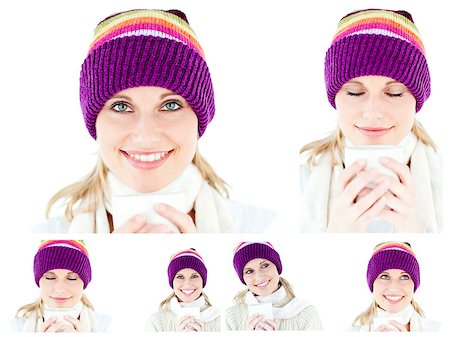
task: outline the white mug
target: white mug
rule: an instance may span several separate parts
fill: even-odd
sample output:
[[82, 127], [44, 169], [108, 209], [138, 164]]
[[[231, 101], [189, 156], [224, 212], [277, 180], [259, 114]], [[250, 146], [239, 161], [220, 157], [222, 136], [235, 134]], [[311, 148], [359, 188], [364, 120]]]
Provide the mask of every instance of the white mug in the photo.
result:
[[263, 315], [265, 319], [268, 319], [273, 320], [273, 310], [272, 303], [258, 303], [260, 304], [248, 305], [248, 315], [251, 316], [255, 314], [259, 314]]
[[80, 312], [81, 311], [73, 308], [46, 308], [45, 310], [44, 308], [43, 316], [45, 321], [49, 320], [52, 317], [57, 317], [57, 322], [60, 322], [67, 325], [72, 326], [73, 324], [69, 322], [64, 319], [64, 316], [69, 316], [78, 319]]
[[345, 166], [348, 167], [358, 160], [360, 159], [364, 159], [367, 161], [366, 170], [374, 168], [384, 174], [397, 178], [397, 175], [392, 171], [380, 163], [380, 158], [384, 156], [391, 158], [399, 162], [403, 162], [403, 148], [399, 146], [395, 145], [366, 145], [362, 146], [347, 147], [345, 150]]
[[181, 192], [177, 193], [144, 194], [137, 195], [123, 196], [112, 196], [113, 219], [116, 226], [122, 225], [133, 216], [137, 214], [145, 214], [148, 223], [157, 225], [160, 224], [164, 224], [173, 230], [179, 232], [179, 229], [167, 219], [158, 214], [155, 210], [155, 205], [159, 203], [164, 203], [173, 207], [182, 212], [186, 213], [190, 211], [186, 209], [186, 197], [184, 193]]

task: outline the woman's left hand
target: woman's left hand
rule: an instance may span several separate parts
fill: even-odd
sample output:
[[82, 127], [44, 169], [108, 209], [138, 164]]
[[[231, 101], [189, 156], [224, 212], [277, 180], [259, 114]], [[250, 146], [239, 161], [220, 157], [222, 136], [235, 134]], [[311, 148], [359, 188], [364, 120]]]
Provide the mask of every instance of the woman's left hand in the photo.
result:
[[263, 319], [255, 326], [255, 330], [272, 331], [278, 330], [278, 324], [273, 320], [267, 319]]
[[419, 220], [417, 211], [416, 192], [413, 180], [408, 166], [393, 159], [386, 157], [382, 157], [380, 161], [382, 165], [394, 172], [398, 177], [398, 179], [389, 176], [383, 175], [381, 179], [386, 180], [387, 178], [390, 182], [388, 190], [385, 195], [387, 199], [385, 208], [380, 212], [379, 216], [387, 220], [393, 224], [395, 232], [423, 232], [424, 229]]
[[155, 204], [155, 211], [160, 215], [167, 219], [177, 227], [181, 233], [194, 233], [198, 231], [191, 216], [180, 211], [169, 205], [163, 203]]
[[193, 316], [188, 315], [181, 318], [178, 322], [177, 331], [193, 331], [198, 332], [203, 330], [203, 322]]

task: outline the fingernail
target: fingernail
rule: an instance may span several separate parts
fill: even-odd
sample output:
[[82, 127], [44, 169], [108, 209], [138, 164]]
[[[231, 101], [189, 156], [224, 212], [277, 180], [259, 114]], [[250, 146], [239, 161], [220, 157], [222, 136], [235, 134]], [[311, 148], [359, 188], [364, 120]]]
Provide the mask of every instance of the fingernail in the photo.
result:
[[389, 157], [383, 156], [381, 156], [379, 160], [380, 160], [381, 163], [385, 164], [389, 163], [390, 160]]
[[159, 203], [155, 205], [155, 209], [158, 211], [164, 211], [166, 210], [166, 206], [163, 204], [161, 203]]

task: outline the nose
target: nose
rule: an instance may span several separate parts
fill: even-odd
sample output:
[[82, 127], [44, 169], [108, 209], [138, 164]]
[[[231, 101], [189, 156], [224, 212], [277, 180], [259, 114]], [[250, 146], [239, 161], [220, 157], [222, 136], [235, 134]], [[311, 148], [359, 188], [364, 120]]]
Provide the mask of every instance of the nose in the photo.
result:
[[65, 283], [64, 280], [57, 280], [55, 284], [54, 285], [54, 291], [57, 293], [64, 293], [66, 289]]
[[382, 99], [377, 95], [373, 95], [367, 94], [364, 101], [362, 108], [362, 113], [364, 118], [374, 120], [378, 119], [382, 119], [384, 117], [383, 108], [384, 110], [384, 105]]
[[161, 129], [160, 124], [156, 117], [155, 118], [151, 112], [141, 112], [139, 116], [135, 121], [132, 134], [132, 140], [138, 144], [145, 146], [150, 144], [159, 142], [161, 138]]

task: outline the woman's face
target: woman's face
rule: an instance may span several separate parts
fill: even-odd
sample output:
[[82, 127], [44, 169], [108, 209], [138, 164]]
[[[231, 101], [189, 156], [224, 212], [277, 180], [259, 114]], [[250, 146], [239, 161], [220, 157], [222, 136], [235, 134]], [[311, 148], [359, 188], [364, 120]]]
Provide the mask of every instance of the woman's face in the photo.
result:
[[203, 286], [203, 280], [200, 274], [193, 269], [189, 268], [186, 268], [179, 271], [175, 276], [173, 280], [173, 287], [175, 294], [181, 303], [182, 302], [188, 303], [194, 301], [199, 298], [202, 292]]
[[388, 77], [380, 76], [361, 76], [353, 79], [344, 84], [336, 96], [335, 101], [338, 114], [338, 124], [344, 135], [355, 145], [394, 145], [399, 143], [412, 129], [415, 117], [416, 100], [407, 88], [403, 84]]
[[171, 183], [192, 161], [196, 150], [198, 135], [197, 117], [184, 98], [166, 89], [158, 87], [136, 87], [121, 91], [108, 100], [99, 114], [96, 122], [97, 140], [101, 157], [108, 168], [117, 178], [130, 187], [139, 192], [154, 192]]
[[270, 261], [262, 258], [258, 258], [250, 261], [246, 264], [243, 270], [243, 275], [244, 281], [250, 291], [255, 294], [259, 296], [265, 296], [275, 292], [278, 288], [280, 278], [276, 266]]
[[69, 308], [73, 307], [82, 299], [84, 283], [82, 280], [76, 273], [66, 269], [55, 269], [47, 272], [42, 276], [39, 282], [39, 285], [41, 293], [41, 298], [46, 306], [50, 308]]
[[384, 310], [390, 313], [397, 313], [404, 309], [409, 304], [410, 304], [413, 298], [414, 288], [414, 283], [409, 274], [399, 269], [389, 269], [381, 273], [376, 279], [373, 284], [373, 291], [375, 302]]

